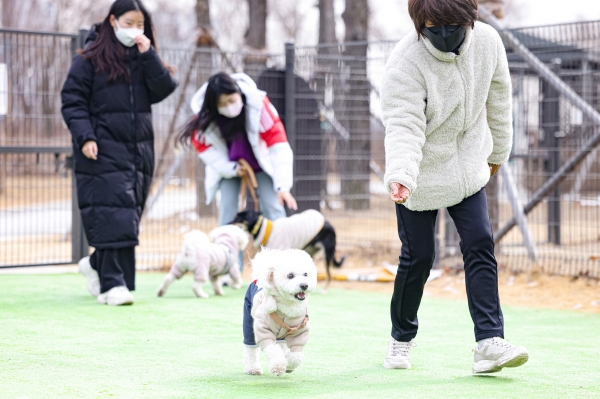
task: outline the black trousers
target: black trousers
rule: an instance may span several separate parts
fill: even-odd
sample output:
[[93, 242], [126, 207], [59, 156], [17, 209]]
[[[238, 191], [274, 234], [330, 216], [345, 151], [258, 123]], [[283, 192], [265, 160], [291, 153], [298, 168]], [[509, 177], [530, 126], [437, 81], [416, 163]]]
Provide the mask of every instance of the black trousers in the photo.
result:
[[116, 249], [96, 249], [94, 253], [90, 256], [90, 263], [92, 268], [98, 272], [101, 288], [100, 292], [103, 293], [117, 286], [125, 286], [131, 291], [135, 290], [135, 247], [127, 247]]
[[[498, 292], [497, 263], [494, 254], [494, 244], [484, 188], [477, 193], [448, 209], [461, 238], [460, 245], [464, 260], [465, 280], [469, 309], [474, 325], [475, 337], [477, 341], [498, 336], [504, 338], [503, 319]], [[435, 256], [435, 244], [434, 239], [437, 210], [420, 212], [412, 211], [401, 205], [396, 205], [399, 237], [402, 243], [401, 254], [391, 304], [392, 337], [399, 341], [408, 342], [416, 336], [418, 327], [417, 313], [421, 302], [424, 286], [432, 268]]]

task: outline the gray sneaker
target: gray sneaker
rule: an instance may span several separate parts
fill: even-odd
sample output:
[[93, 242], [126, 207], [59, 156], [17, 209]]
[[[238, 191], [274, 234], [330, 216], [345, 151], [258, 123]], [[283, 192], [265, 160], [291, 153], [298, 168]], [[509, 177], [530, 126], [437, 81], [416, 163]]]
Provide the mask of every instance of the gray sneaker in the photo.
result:
[[519, 346], [513, 346], [502, 338], [496, 337], [482, 343], [481, 348], [473, 349], [474, 355], [473, 373], [493, 373], [498, 372], [505, 367], [519, 367], [527, 362], [529, 356], [526, 348]]
[[388, 343], [388, 352], [383, 364], [384, 367], [390, 369], [411, 369], [410, 356], [410, 349], [417, 346], [415, 342], [411, 340], [410, 342], [403, 342], [397, 341], [391, 337]]

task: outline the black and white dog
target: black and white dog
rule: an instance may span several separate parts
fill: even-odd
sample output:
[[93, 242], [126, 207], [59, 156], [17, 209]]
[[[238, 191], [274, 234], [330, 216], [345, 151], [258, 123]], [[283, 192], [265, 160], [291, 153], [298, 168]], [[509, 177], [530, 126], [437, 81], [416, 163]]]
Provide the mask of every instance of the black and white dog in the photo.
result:
[[253, 243], [256, 248], [263, 246], [267, 248], [283, 250], [290, 249], [301, 249], [313, 256], [322, 250], [325, 255], [325, 262], [327, 277], [327, 288], [331, 280], [330, 268], [332, 264], [336, 267], [341, 267], [345, 259], [343, 256], [339, 261], [335, 258], [336, 240], [336, 234], [333, 227], [318, 210], [308, 210], [285, 218], [281, 218], [274, 221], [269, 220], [259, 212], [248, 210], [237, 214], [235, 218], [230, 224], [238, 225], [248, 232], [253, 238]]

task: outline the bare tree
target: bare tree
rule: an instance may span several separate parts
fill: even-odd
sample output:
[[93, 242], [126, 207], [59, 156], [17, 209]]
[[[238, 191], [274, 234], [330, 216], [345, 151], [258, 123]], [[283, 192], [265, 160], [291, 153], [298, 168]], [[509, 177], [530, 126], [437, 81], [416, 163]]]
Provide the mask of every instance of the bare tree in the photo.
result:
[[248, 53], [244, 56], [245, 72], [253, 78], [256, 79], [265, 66], [268, 58], [267, 54], [266, 43], [267, 0], [248, 0], [249, 14], [248, 29], [245, 36], [245, 49]]
[[[485, 188], [489, 215], [493, 231], [497, 231], [499, 227], [499, 195], [498, 176], [492, 176]], [[493, 13], [495, 17], [501, 19], [505, 17], [505, 0], [479, 0], [480, 7], [486, 7]], [[509, 4], [513, 2], [509, 0]]]
[[336, 33], [336, 28], [334, 6], [334, 0], [319, 0], [318, 6], [319, 8], [319, 44], [328, 43], [333, 43], [337, 42]]
[[197, 21], [197, 26], [199, 33], [196, 43], [196, 47], [205, 47], [212, 48], [219, 47], [213, 37], [213, 28], [210, 17], [210, 4], [209, 0], [197, 0], [195, 8], [196, 19]]
[[[197, 24], [199, 31], [196, 43], [197, 48], [219, 48], [212, 35], [213, 29], [210, 17], [210, 4], [209, 0], [197, 0], [195, 9]], [[211, 205], [206, 205], [206, 194], [204, 189], [205, 173], [205, 166], [196, 156], [196, 181], [197, 203], [197, 211], [199, 215], [206, 216], [211, 216], [217, 213], [214, 201]], [[202, 65], [210, 65], [212, 56], [211, 52], [201, 51], [196, 51], [191, 62], [191, 66], [199, 62]], [[205, 81], [208, 77], [206, 71], [200, 71], [197, 81]], [[191, 72], [191, 68], [184, 84], [186, 86], [190, 79], [189, 75]], [[183, 90], [181, 95], [185, 95], [185, 90]]]
[[368, 39], [369, 19], [369, 11], [368, 0], [346, 0], [346, 7], [342, 17], [346, 26], [345, 42], [354, 42], [365, 41]]
[[83, 27], [89, 28], [94, 23], [101, 22], [108, 12], [112, 1], [108, 0], [96, 0], [92, 2], [84, 1], [62, 0], [52, 0], [53, 7], [55, 10], [55, 17], [53, 29], [58, 31], [72, 33]]
[[298, 42], [298, 37], [306, 19], [306, 13], [301, 11], [298, 6], [298, 2], [296, 1], [285, 2], [274, 0], [272, 0], [268, 5], [269, 17], [277, 21], [281, 26], [285, 34], [284, 40], [288, 40], [291, 39]]
[[246, 44], [249, 48], [261, 51], [266, 49], [266, 30], [267, 8], [267, 0], [248, 0], [249, 14], [249, 23], [245, 38], [246, 38]]
[[479, 0], [479, 4], [480, 6], [484, 6], [490, 10], [496, 17], [500, 19], [504, 18], [504, 6], [505, 0]]
[[1, 23], [3, 28], [15, 28], [17, 20], [16, 16], [18, 15], [17, 8], [18, 0], [1, 0], [0, 4], [1, 6]]
[[[249, 20], [247, 14], [248, 0], [229, 0], [225, 1], [211, 1], [211, 10], [213, 17], [212, 23], [215, 30], [215, 35], [218, 39], [221, 48], [230, 51], [236, 51], [241, 49], [245, 43], [245, 34], [248, 28]], [[231, 10], [237, 10], [233, 14]]]
[[370, 99], [371, 85], [367, 73], [367, 44], [369, 25], [369, 11], [368, 0], [346, 0], [346, 8], [342, 16], [346, 27], [344, 54], [347, 58], [346, 65], [349, 72], [349, 78], [345, 85], [347, 91], [342, 94], [343, 105], [341, 110], [343, 122], [350, 135], [349, 139], [344, 142], [341, 149], [344, 156], [341, 180], [346, 209], [368, 209], [370, 205], [370, 174], [371, 143], [370, 124], [371, 117], [370, 110]]

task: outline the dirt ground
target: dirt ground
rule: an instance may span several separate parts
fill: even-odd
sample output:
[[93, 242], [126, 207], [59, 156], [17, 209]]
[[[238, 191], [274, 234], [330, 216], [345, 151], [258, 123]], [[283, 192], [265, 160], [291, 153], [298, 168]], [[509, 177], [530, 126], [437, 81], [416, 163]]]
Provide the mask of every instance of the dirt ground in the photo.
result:
[[[600, 314], [600, 280], [583, 277], [576, 278], [561, 276], [552, 276], [540, 273], [514, 273], [504, 270], [499, 273], [499, 288], [502, 305], [519, 306], [533, 308], [556, 309]], [[427, 283], [425, 287], [425, 296], [445, 299], [466, 301], [464, 273], [453, 269], [445, 269], [441, 277]], [[385, 293], [391, 296], [393, 292], [393, 283], [332, 281], [330, 288], [377, 292]], [[358, 260], [354, 258], [347, 261], [343, 268], [333, 271], [339, 274], [350, 272], [361, 273], [380, 273], [385, 275], [382, 262], [376, 265], [372, 262], [375, 258]], [[0, 275], [6, 274], [77, 273], [77, 265], [69, 266], [54, 266], [0, 269]], [[244, 281], [250, 281], [250, 267], [245, 267], [244, 272]], [[323, 289], [326, 282], [320, 281], [318, 286]], [[363, 267], [370, 263], [371, 267]]]
[[[600, 314], [600, 280], [584, 278], [573, 279], [568, 277], [543, 275], [535, 276], [524, 274], [515, 275], [508, 272], [501, 272], [499, 276], [499, 287], [501, 302], [504, 305], [552, 309], [584, 311]], [[466, 301], [464, 273], [455, 274], [446, 273], [441, 277], [426, 284], [424, 296]], [[393, 283], [361, 282], [351, 282], [335, 281], [331, 283], [331, 288], [338, 288], [388, 293], [393, 294]], [[323, 281], [319, 285], [324, 286]]]
[[[590, 312], [600, 314], [600, 279], [581, 277], [553, 276], [539, 272], [515, 273], [503, 269], [499, 274], [499, 288], [501, 301], [503, 305]], [[425, 287], [425, 296], [454, 300], [467, 301], [465, 285], [464, 272], [453, 268], [445, 268], [441, 277], [428, 282]], [[383, 268], [385, 260], [395, 259], [388, 253], [375, 250], [374, 252], [361, 257], [353, 256], [346, 261], [341, 269], [335, 269], [334, 273], [343, 274], [349, 272], [362, 273], [366, 274], [375, 273], [387, 275]], [[350, 281], [332, 281], [330, 287], [345, 289], [388, 293], [391, 297], [393, 291], [393, 283]], [[244, 271], [245, 280], [250, 280], [250, 270], [247, 266]], [[316, 260], [320, 271], [324, 271], [321, 261]], [[323, 288], [326, 282], [320, 281], [319, 286]]]

